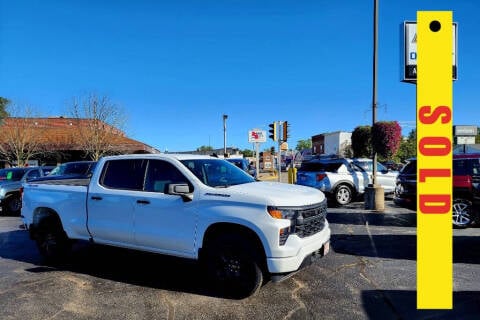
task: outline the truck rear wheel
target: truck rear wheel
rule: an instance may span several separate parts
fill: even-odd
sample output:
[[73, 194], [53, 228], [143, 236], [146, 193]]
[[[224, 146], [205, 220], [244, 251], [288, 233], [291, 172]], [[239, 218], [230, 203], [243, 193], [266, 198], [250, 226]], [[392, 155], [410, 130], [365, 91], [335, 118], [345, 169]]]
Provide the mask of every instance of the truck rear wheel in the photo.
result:
[[71, 246], [70, 241], [61, 227], [48, 225], [39, 229], [36, 236], [36, 241], [39, 252], [44, 257], [47, 262], [58, 262], [64, 258], [70, 250]]
[[216, 285], [217, 289], [231, 297], [236, 298], [245, 298], [255, 294], [261, 288], [263, 281], [263, 273], [260, 267], [260, 262], [254, 246], [250, 244], [249, 240], [239, 235], [231, 234], [226, 234], [218, 237], [211, 243], [207, 249], [206, 262], [207, 270], [211, 279]]

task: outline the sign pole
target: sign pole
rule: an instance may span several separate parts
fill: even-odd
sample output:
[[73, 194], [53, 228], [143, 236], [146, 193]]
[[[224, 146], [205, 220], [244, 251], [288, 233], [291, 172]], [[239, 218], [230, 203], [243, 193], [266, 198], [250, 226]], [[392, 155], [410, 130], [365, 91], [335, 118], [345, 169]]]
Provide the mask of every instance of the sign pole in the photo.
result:
[[255, 166], [256, 170], [256, 177], [258, 180], [258, 178], [260, 174], [259, 157], [259, 142], [255, 142], [255, 146], [256, 160]]

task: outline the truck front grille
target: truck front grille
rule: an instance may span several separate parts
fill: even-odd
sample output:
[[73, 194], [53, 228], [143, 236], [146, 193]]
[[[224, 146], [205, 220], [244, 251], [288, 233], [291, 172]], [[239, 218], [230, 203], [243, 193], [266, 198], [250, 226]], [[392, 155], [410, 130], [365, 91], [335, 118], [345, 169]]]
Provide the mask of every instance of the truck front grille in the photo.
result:
[[294, 220], [294, 233], [298, 235], [301, 238], [307, 237], [323, 230], [325, 226], [326, 221], [327, 209], [327, 205], [326, 201], [324, 201], [316, 206], [298, 210], [296, 217]]

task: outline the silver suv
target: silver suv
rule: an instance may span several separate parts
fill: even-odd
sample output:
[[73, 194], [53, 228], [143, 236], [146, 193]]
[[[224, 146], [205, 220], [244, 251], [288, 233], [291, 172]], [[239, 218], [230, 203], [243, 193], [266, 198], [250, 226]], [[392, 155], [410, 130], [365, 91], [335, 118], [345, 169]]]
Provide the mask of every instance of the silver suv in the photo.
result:
[[[297, 170], [297, 184], [313, 187], [323, 191], [333, 199], [337, 205], [345, 205], [349, 203], [357, 196], [364, 194], [365, 188], [372, 183], [372, 160], [365, 158], [349, 159], [351, 158], [324, 157], [326, 158], [319, 157], [311, 160], [307, 162], [303, 162], [301, 167]], [[390, 194], [394, 192], [395, 188], [395, 183], [398, 172], [394, 171], [390, 171], [381, 164], [377, 162], [377, 184], [380, 184], [384, 189], [385, 194]]]

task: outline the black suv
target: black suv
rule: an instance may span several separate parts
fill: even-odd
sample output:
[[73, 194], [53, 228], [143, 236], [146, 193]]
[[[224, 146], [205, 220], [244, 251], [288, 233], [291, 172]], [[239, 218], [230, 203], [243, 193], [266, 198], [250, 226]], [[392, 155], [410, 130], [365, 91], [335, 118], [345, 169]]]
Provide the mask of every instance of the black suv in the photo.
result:
[[[480, 223], [480, 154], [455, 154], [453, 157], [453, 179], [452, 177], [453, 187], [452, 191], [453, 199], [453, 205], [452, 209], [453, 219], [453, 225], [457, 227], [466, 227], [475, 222]], [[398, 205], [412, 208], [416, 208], [416, 180], [417, 160], [412, 157], [398, 175], [394, 197], [394, 202]]]

